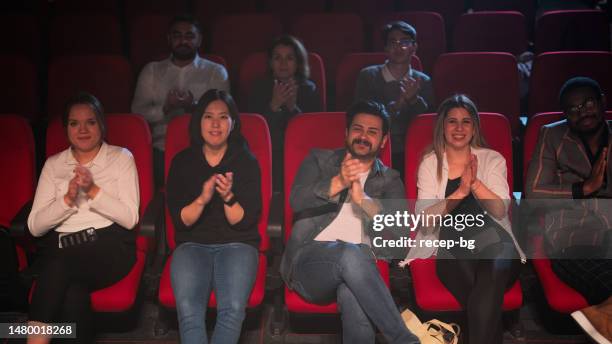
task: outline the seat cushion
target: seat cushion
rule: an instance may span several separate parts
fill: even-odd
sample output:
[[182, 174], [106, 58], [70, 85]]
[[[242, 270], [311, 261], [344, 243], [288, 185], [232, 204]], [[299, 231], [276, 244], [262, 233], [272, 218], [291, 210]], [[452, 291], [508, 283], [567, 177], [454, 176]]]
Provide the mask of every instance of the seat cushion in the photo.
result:
[[[410, 263], [410, 267], [413, 278], [413, 286], [417, 303], [420, 308], [427, 311], [461, 311], [461, 306], [455, 298], [442, 283], [439, 279], [436, 272], [435, 258], [418, 259]], [[503, 310], [506, 311], [517, 309], [521, 307], [523, 297], [520, 282], [517, 280], [513, 287], [504, 294]]]

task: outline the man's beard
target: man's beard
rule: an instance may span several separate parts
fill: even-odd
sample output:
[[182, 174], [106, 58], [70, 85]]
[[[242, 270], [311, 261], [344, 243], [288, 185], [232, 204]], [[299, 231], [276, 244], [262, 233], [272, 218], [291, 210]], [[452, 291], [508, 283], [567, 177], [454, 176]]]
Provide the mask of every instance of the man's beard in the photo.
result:
[[175, 59], [183, 61], [188, 60], [192, 60], [194, 59], [196, 54], [196, 50], [185, 46], [179, 46], [172, 51], [173, 56]]
[[[357, 139], [353, 139], [353, 141], [349, 144], [347, 141], [347, 150], [351, 153], [352, 157], [361, 160], [370, 160], [376, 157], [380, 151], [380, 147], [376, 147], [376, 149], [372, 149], [372, 145], [369, 141], [358, 139], [360, 138], [355, 138]], [[370, 149], [368, 153], [362, 154], [359, 153], [354, 150], [353, 147], [356, 144], [361, 144], [366, 145], [371, 148]]]
[[[605, 119], [602, 119], [597, 125], [591, 128], [587, 129], [579, 129], [579, 125], [580, 121], [574, 126], [570, 126], [570, 129], [577, 135], [582, 138], [588, 138], [596, 133], [599, 129], [603, 127], [605, 123]], [[585, 119], [590, 117], [584, 117], [586, 118], [581, 118], [581, 121]]]

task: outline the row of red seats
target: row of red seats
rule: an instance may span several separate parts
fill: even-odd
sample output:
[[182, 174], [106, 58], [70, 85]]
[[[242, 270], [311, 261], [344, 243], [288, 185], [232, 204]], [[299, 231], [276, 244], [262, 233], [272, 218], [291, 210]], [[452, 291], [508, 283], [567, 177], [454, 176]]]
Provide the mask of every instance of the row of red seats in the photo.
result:
[[453, 22], [453, 20], [469, 9], [477, 11], [488, 10], [512, 10], [522, 12], [526, 17], [531, 18], [535, 17], [536, 0], [469, 0], [465, 1], [451, 0], [313, 0], [297, 2], [288, 2], [280, 0], [237, 0], [230, 2], [223, 2], [208, 0], [114, 0], [101, 2], [92, 0], [55, 0], [51, 2], [43, 0], [11, 4], [6, 9], [44, 13], [58, 13], [85, 12], [119, 14], [123, 13], [128, 19], [143, 13], [182, 13], [191, 10], [201, 18], [208, 18], [213, 14], [224, 14], [236, 12], [254, 12], [259, 10], [263, 11], [283, 13], [323, 12], [327, 11], [336, 12], [353, 12], [361, 14], [370, 14], [374, 12], [384, 12], [408, 10], [427, 11], [433, 11], [443, 14], [447, 21]]
[[[466, 93], [476, 101], [480, 110], [501, 113], [509, 118], [515, 137], [519, 135], [520, 98], [518, 73], [514, 56], [508, 53], [450, 53], [440, 55], [432, 73], [435, 97], [438, 103], [453, 93]], [[134, 86], [134, 72], [128, 60], [121, 56], [64, 56], [53, 61], [49, 68], [46, 107], [49, 119], [58, 116], [63, 110], [64, 100], [79, 89], [88, 90], [100, 98], [108, 112], [129, 112]], [[539, 112], [559, 110], [557, 96], [560, 86], [570, 77], [581, 75], [596, 79], [606, 91], [612, 90], [612, 52], [552, 52], [538, 55], [534, 61], [530, 83], [528, 112], [530, 116]], [[35, 68], [26, 60], [11, 56], [0, 56], [0, 68], [8, 69], [3, 74], [13, 82], [4, 83], [2, 87], [7, 89], [0, 93], [0, 112], [11, 112], [37, 117], [38, 92], [43, 92], [38, 85]], [[353, 99], [356, 80], [361, 68], [373, 64], [385, 62], [385, 53], [353, 53], [343, 57], [335, 78], [335, 110], [345, 110]], [[266, 73], [266, 57], [264, 53], [253, 53], [243, 60], [239, 78], [233, 80], [240, 108], [245, 109], [252, 82]], [[313, 79], [320, 91], [322, 105], [327, 104], [326, 79], [329, 72], [318, 55], [311, 53], [309, 57]], [[420, 59], [415, 58], [413, 62], [416, 69], [421, 69]], [[223, 64], [223, 59], [217, 56], [208, 57]]]
[[[432, 12], [389, 12], [361, 17], [356, 14], [342, 13], [312, 13], [293, 17], [284, 31], [282, 20], [275, 14], [254, 13], [218, 16], [210, 26], [210, 42], [204, 41], [209, 50], [226, 58], [233, 73], [237, 72], [240, 60], [249, 53], [266, 49], [272, 38], [286, 31], [302, 39], [309, 50], [321, 55], [328, 64], [328, 68], [333, 74], [343, 54], [367, 50], [382, 51], [383, 45], [379, 29], [390, 20], [404, 20], [414, 25], [419, 35], [419, 55], [422, 59], [426, 71], [430, 71], [437, 56], [447, 50], [447, 41], [444, 21], [439, 14]], [[48, 37], [49, 57], [76, 54], [122, 54], [125, 45], [118, 17], [106, 14], [79, 14], [60, 14], [51, 20]], [[525, 17], [519, 12], [477, 12], [460, 15], [452, 32], [452, 51], [502, 51], [518, 55], [528, 49], [528, 30]], [[595, 10], [550, 11], [538, 19], [535, 42], [536, 52], [567, 50], [610, 50], [610, 32], [605, 13]], [[168, 53], [165, 39], [170, 15], [144, 15], [133, 18], [128, 24], [129, 55], [133, 64], [138, 70], [153, 57]], [[0, 25], [0, 34], [5, 44], [2, 51], [25, 54], [34, 60], [42, 55], [41, 42], [45, 40], [37, 29], [40, 25], [34, 17], [21, 14], [3, 15]], [[26, 27], [15, 37], [13, 27]], [[249, 37], [245, 39], [245, 28]]]
[[[9, 225], [15, 214], [33, 198], [34, 173], [33, 140], [27, 121], [15, 115], [2, 115], [0, 119], [2, 156], [15, 162], [14, 168], [3, 170], [0, 180], [2, 190], [13, 197], [5, 197], [6, 206], [0, 207], [2, 224]], [[297, 116], [288, 125], [285, 146], [285, 187], [290, 188], [302, 160], [312, 148], [333, 148], [341, 146], [344, 138], [345, 118], [343, 112], [331, 113], [314, 113]], [[243, 131], [262, 168], [262, 216], [259, 222], [259, 230], [263, 239], [260, 246], [260, 263], [257, 280], [249, 302], [249, 307], [254, 307], [262, 303], [265, 285], [266, 253], [270, 243], [266, 232], [271, 196], [271, 155], [270, 138], [266, 122], [260, 115], [242, 114]], [[151, 199], [152, 180], [151, 175], [151, 143], [147, 125], [139, 115], [108, 115], [108, 142], [127, 146], [134, 154], [138, 166], [141, 191], [141, 216]], [[455, 311], [460, 309], [458, 302], [435, 276], [435, 258], [414, 261], [410, 266], [417, 305], [425, 311]], [[103, 312], [119, 312], [131, 308], [138, 288], [147, 249], [146, 238], [139, 241], [139, 261], [130, 275], [115, 285], [92, 294], [92, 304], [95, 310]], [[406, 193], [408, 198], [416, 198], [416, 172], [420, 155], [431, 141], [435, 114], [422, 114], [414, 121], [407, 132], [406, 148]], [[586, 306], [586, 301], [579, 293], [561, 282], [552, 272], [549, 261], [544, 257], [533, 261], [551, 307], [558, 312], [568, 313]], [[509, 123], [506, 117], [495, 113], [481, 113], [482, 132], [492, 148], [500, 152], [506, 159], [508, 171], [508, 183], [512, 191], [512, 137]], [[189, 114], [176, 118], [169, 124], [166, 148], [166, 175], [172, 157], [190, 144], [184, 134], [188, 124]], [[285, 288], [285, 303], [289, 311], [296, 313], [336, 313], [337, 309], [335, 304], [323, 306], [311, 304], [289, 290]], [[542, 125], [561, 119], [561, 113], [544, 113], [534, 117], [527, 129], [528, 134], [525, 144], [525, 156], [529, 156], [534, 149], [537, 137], [536, 133]], [[49, 126], [47, 137], [47, 156], [67, 147], [61, 126], [57, 120]], [[168, 308], [174, 308], [175, 304], [169, 280], [169, 257], [162, 274], [158, 298], [161, 305]], [[504, 310], [513, 310], [522, 306], [522, 290], [518, 281], [506, 294], [504, 300]], [[288, 238], [291, 234], [292, 214], [287, 194], [284, 203], [285, 218], [284, 227], [284, 237]], [[166, 208], [166, 232], [168, 245], [171, 249], [175, 248], [173, 227]], [[382, 275], [388, 285], [388, 265], [380, 261], [379, 266]], [[390, 165], [390, 146], [381, 153], [381, 160]], [[314, 129], [320, 134], [315, 141], [309, 133]], [[10, 159], [16, 154], [20, 154], [18, 159]], [[214, 297], [209, 306], [214, 306]], [[612, 111], [608, 115], [612, 120]]]

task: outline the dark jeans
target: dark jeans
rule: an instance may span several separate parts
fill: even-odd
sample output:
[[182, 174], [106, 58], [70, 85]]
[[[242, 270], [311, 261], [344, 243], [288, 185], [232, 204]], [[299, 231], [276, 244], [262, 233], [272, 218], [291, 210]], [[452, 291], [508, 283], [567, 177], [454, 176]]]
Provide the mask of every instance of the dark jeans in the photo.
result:
[[38, 258], [42, 267], [37, 280], [30, 307], [29, 320], [46, 323], [59, 322], [76, 322], [79, 342], [88, 343], [93, 340], [93, 325], [90, 298], [90, 292], [112, 285], [128, 274], [136, 260], [134, 233], [123, 228], [116, 224], [97, 230], [98, 236], [97, 241], [62, 249], [58, 248], [58, 233], [52, 230], [42, 238], [41, 252]]
[[358, 245], [339, 241], [333, 242], [322, 242], [314, 241], [303, 248], [296, 259], [292, 282], [295, 291], [308, 301], [317, 304], [326, 304], [337, 301], [341, 316], [343, 327], [343, 343], [375, 343], [375, 331], [372, 323], [380, 330], [389, 343], [419, 343], [419, 341], [406, 327], [393, 300], [389, 290], [382, 279], [376, 266], [375, 258], [369, 247], [365, 245]]
[[[479, 344], [502, 343], [503, 326], [502, 321], [502, 309], [504, 294], [515, 282], [519, 275], [521, 263], [516, 256], [516, 251], [512, 243], [498, 243], [487, 249], [499, 252], [499, 259], [440, 259], [440, 251], [436, 263], [437, 275], [446, 288], [453, 294], [467, 315], [468, 344]], [[488, 251], [485, 256], [490, 257], [495, 256]]]

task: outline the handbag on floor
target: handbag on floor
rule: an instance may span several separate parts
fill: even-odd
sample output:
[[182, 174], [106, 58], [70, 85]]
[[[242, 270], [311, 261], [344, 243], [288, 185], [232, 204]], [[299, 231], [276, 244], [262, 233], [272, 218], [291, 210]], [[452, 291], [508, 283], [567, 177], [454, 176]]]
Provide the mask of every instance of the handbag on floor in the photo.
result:
[[456, 324], [452, 323], [448, 324], [439, 320], [435, 319], [430, 320], [424, 323], [422, 323], [414, 313], [408, 309], [401, 313], [401, 316], [404, 321], [407, 328], [420, 339], [421, 344], [457, 344], [458, 342], [460, 331], [460, 327]]

